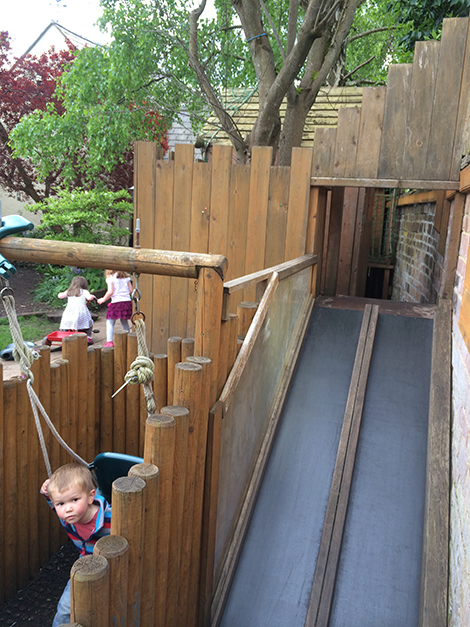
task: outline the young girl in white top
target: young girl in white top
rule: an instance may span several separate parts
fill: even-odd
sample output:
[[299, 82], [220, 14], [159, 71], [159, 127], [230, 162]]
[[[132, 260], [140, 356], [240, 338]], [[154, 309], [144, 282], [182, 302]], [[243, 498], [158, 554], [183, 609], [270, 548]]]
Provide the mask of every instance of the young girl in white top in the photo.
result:
[[87, 302], [97, 298], [89, 292], [88, 282], [84, 276], [75, 276], [67, 290], [58, 294], [59, 299], [68, 299], [67, 305], [62, 316], [60, 326], [60, 330], [65, 331], [84, 331], [90, 338], [92, 332], [93, 320], [90, 312], [87, 306]]
[[111, 301], [108, 307], [106, 318], [106, 330], [107, 340], [103, 347], [114, 346], [113, 342], [114, 328], [115, 320], [120, 319], [123, 330], [129, 331], [129, 321], [132, 315], [132, 305], [131, 294], [133, 289], [131, 281], [127, 273], [120, 271], [105, 270], [105, 275], [108, 288], [106, 294], [101, 298], [96, 301], [100, 304], [104, 304], [111, 297]]

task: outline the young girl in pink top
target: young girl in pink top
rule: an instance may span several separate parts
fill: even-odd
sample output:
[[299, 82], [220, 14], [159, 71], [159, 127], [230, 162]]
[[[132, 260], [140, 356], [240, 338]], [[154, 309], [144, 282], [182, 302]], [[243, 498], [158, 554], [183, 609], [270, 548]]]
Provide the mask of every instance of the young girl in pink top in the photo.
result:
[[120, 319], [123, 330], [129, 331], [129, 321], [132, 315], [132, 305], [131, 294], [133, 289], [131, 281], [127, 273], [120, 271], [105, 270], [105, 275], [108, 288], [106, 294], [101, 298], [96, 301], [100, 304], [104, 304], [111, 297], [111, 301], [108, 307], [106, 318], [106, 332], [107, 340], [103, 347], [114, 346], [113, 342], [114, 328], [115, 320]]

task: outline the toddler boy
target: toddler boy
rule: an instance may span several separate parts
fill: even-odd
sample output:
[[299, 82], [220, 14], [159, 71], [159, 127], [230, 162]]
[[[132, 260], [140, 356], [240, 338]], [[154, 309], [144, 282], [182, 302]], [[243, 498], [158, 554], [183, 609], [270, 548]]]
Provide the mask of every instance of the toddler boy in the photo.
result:
[[[103, 497], [97, 494], [92, 474], [87, 467], [78, 463], [69, 463], [57, 469], [53, 475], [42, 484], [40, 492], [47, 498], [50, 505], [56, 512], [62, 525], [82, 556], [92, 554], [95, 543], [101, 537], [110, 534], [111, 514], [111, 507]], [[62, 624], [70, 622], [70, 579], [58, 603], [57, 610], [52, 627], [57, 627]]]

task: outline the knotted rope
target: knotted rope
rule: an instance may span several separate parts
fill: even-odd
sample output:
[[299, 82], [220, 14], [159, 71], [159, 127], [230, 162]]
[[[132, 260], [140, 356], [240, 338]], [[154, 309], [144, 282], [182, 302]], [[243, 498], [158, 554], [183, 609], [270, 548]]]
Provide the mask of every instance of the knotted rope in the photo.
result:
[[[56, 439], [73, 458], [80, 463], [88, 467], [88, 463], [79, 456], [70, 448], [57, 431], [40, 401], [33, 387], [34, 377], [30, 369], [34, 361], [41, 357], [38, 351], [27, 346], [24, 341], [17, 317], [13, 293], [10, 288], [4, 288], [1, 293], [8, 319], [14, 345], [15, 345], [12, 353], [15, 361], [19, 366], [22, 373], [27, 379], [26, 384], [33, 412], [35, 423], [48, 477], [50, 478], [52, 474], [51, 467], [38, 412], [39, 409], [47, 425]], [[10, 294], [5, 293], [5, 289], [10, 290]]]
[[126, 384], [141, 384], [143, 388], [147, 411], [149, 415], [156, 413], [156, 405], [153, 392], [152, 383], [154, 376], [154, 362], [149, 356], [145, 334], [145, 324], [144, 319], [136, 319], [133, 323], [136, 331], [138, 347], [138, 356], [130, 366], [130, 368], [125, 377]]

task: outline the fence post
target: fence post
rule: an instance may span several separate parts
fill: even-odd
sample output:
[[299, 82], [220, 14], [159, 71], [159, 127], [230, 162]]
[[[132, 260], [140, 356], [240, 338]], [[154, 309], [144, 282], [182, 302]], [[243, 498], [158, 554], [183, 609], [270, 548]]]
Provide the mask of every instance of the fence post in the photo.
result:
[[71, 620], [79, 623], [86, 627], [108, 627], [109, 623], [109, 566], [106, 558], [100, 555], [87, 555], [77, 560], [73, 565], [71, 571]]
[[129, 545], [127, 539], [121, 536], [113, 535], [109, 535], [101, 538], [96, 542], [93, 552], [94, 555], [101, 555], [107, 559], [109, 566], [109, 585], [110, 589], [109, 600], [109, 620], [111, 627], [125, 627], [127, 623], [127, 600], [128, 578]]

